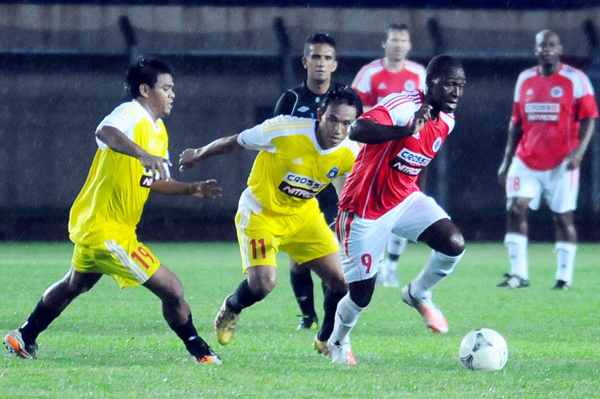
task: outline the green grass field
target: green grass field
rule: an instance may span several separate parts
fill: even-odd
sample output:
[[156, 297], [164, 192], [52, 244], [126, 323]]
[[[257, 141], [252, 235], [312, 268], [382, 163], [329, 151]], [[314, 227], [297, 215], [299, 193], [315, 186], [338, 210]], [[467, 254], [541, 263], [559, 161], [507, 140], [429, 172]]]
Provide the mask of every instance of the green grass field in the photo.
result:
[[[267, 299], [244, 312], [233, 342], [220, 348], [212, 330], [212, 322], [225, 296], [234, 290], [242, 279], [238, 249], [234, 243], [213, 244], [201, 243], [170, 244], [148, 243], [153, 252], [182, 278], [199, 332], [226, 362], [222, 367], [195, 364], [161, 317], [159, 300], [143, 288], [120, 290], [111, 278], [104, 278], [92, 291], [79, 298], [39, 338], [38, 360], [27, 361], [5, 354], [0, 357], [0, 397], [99, 398], [425, 398], [591, 398], [600, 396], [600, 350], [598, 260], [600, 245], [582, 244], [579, 249], [573, 290], [566, 292], [549, 290], [554, 281], [555, 259], [550, 243], [530, 245], [530, 289], [509, 291], [494, 288], [507, 270], [508, 257], [501, 243], [470, 245], [455, 273], [438, 287], [433, 296], [450, 323], [450, 333], [440, 336], [427, 331], [418, 313], [401, 302], [399, 289], [378, 287], [370, 306], [351, 335], [358, 367], [334, 365], [312, 350], [313, 331], [296, 331], [298, 311], [289, 284], [287, 255], [280, 256], [280, 283]], [[2, 335], [22, 324], [39, 299], [44, 289], [67, 271], [73, 246], [66, 243], [0, 243], [1, 306], [0, 329]], [[479, 327], [494, 328], [507, 339], [510, 354], [507, 366], [500, 373], [476, 372], [465, 369], [458, 359], [458, 344], [469, 330]], [[401, 283], [411, 281], [428, 257], [428, 249], [423, 245], [409, 245], [400, 262]]]

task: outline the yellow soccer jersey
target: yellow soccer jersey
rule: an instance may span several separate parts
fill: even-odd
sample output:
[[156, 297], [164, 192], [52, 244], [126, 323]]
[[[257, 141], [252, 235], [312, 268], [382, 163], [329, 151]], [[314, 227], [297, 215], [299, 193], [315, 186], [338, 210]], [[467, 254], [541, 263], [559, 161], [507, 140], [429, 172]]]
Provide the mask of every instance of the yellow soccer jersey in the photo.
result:
[[309, 119], [280, 115], [250, 129], [243, 131], [238, 137], [238, 143], [248, 149], [261, 150], [256, 158], [248, 179], [249, 193], [247, 188], [244, 195], [251, 195], [250, 201], [256, 203], [262, 208], [266, 208], [273, 212], [290, 215], [303, 213], [310, 214], [319, 208], [315, 195], [337, 178], [350, 173], [358, 151], [358, 145], [347, 139], [334, 148], [323, 150], [318, 143], [316, 137], [317, 121]]
[[[97, 139], [98, 148], [86, 181], [71, 209], [69, 224], [70, 239], [77, 244], [90, 246], [101, 244], [108, 240], [133, 234], [139, 221], [153, 181], [151, 174], [144, 171], [144, 167], [136, 158], [115, 152]], [[122, 132], [131, 140], [155, 156], [168, 157], [168, 136], [163, 122], [159, 119], [154, 123], [151, 117], [138, 101], [134, 100], [120, 105], [99, 124], [96, 131], [105, 126], [113, 127]]]

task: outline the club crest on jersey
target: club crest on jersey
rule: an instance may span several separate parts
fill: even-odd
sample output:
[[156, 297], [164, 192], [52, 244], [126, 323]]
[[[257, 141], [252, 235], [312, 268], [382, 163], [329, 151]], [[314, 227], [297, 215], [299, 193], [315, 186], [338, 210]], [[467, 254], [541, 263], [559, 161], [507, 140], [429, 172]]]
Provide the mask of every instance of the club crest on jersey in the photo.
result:
[[310, 108], [306, 106], [303, 106], [299, 108], [296, 110], [303, 113], [309, 111]]
[[415, 82], [411, 80], [407, 80], [404, 85], [404, 89], [407, 91], [414, 91], [416, 87]]
[[309, 199], [314, 197], [327, 183], [319, 182], [309, 177], [296, 174], [291, 172], [287, 172], [283, 180], [278, 187], [279, 190], [285, 194], [290, 196], [302, 199]]
[[440, 148], [442, 144], [442, 140], [439, 136], [434, 142], [432, 148], [433, 151], [437, 153]]
[[564, 92], [563, 88], [559, 86], [556, 86], [552, 88], [550, 93], [553, 98], [559, 98], [563, 96]]
[[333, 179], [337, 176], [339, 172], [339, 168], [338, 167], [334, 167], [327, 173], [326, 177], [329, 179]]

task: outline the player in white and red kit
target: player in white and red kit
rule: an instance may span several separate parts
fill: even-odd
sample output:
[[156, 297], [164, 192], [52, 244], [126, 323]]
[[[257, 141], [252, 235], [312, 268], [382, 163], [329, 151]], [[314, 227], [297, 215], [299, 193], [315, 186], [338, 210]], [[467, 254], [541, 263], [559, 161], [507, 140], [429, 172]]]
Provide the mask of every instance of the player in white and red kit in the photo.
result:
[[[407, 91], [423, 90], [425, 86], [425, 69], [422, 65], [407, 59], [412, 46], [410, 35], [407, 25], [395, 23], [388, 26], [385, 32], [385, 37], [382, 43], [385, 53], [384, 58], [375, 60], [361, 68], [354, 80], [352, 86], [360, 95], [366, 110], [370, 109], [389, 94]], [[392, 234], [387, 245], [387, 255], [380, 266], [377, 282], [381, 286], [395, 287], [399, 285], [397, 277], [397, 265], [399, 257], [403, 253], [407, 240]], [[424, 188], [426, 173], [422, 173], [419, 182], [420, 187]]]
[[388, 237], [392, 232], [413, 241], [422, 241], [432, 248], [429, 261], [414, 280], [402, 289], [403, 300], [419, 312], [428, 328], [440, 333], [447, 333], [448, 325], [444, 316], [431, 300], [431, 290], [452, 271], [463, 255], [465, 246], [463, 236], [442, 208], [431, 198], [422, 193], [416, 184], [419, 173], [433, 158], [454, 127], [453, 112], [463, 94], [466, 79], [461, 63], [449, 56], [437, 56], [428, 64], [425, 91], [406, 92], [389, 96], [351, 125], [349, 133], [352, 140], [364, 143], [341, 195], [336, 230], [342, 249], [342, 263], [345, 277], [349, 284], [349, 292], [338, 304], [333, 332], [327, 343], [334, 363], [356, 364], [350, 346], [350, 332], [369, 303], [374, 292], [376, 277]]
[[501, 288], [525, 288], [529, 286], [527, 255], [528, 235], [528, 209], [538, 210], [542, 194], [554, 217], [557, 264], [554, 289], [568, 290], [571, 286], [577, 242], [577, 235], [574, 223], [574, 216], [579, 188], [579, 167], [592, 136], [598, 112], [592, 85], [586, 75], [582, 71], [560, 62], [562, 48], [558, 34], [545, 29], [536, 35], [535, 52], [540, 65], [523, 71], [519, 76], [515, 90], [513, 110], [508, 133], [508, 140], [503, 160], [498, 172], [499, 180], [506, 187], [508, 216], [507, 231], [504, 241], [508, 249], [512, 271], [504, 275], [506, 280], [497, 286]]

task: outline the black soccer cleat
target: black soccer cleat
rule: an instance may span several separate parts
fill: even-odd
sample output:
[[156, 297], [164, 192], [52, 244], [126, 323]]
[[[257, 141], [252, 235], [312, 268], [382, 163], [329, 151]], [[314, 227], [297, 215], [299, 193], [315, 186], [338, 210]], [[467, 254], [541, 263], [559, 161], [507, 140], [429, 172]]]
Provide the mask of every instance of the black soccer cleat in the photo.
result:
[[570, 290], [570, 286], [566, 281], [562, 280], [558, 279], [560, 280], [556, 280], [556, 282], [554, 286], [551, 288], [554, 290]]

